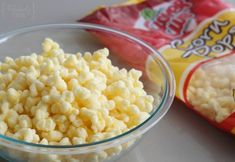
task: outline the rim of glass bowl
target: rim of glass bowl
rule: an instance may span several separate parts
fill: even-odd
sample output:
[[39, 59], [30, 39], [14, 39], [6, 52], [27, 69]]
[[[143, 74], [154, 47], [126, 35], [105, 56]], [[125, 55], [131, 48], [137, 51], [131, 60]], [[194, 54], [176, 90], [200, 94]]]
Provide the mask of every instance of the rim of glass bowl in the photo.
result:
[[173, 73], [168, 63], [167, 62], [158, 51], [146, 43], [139, 39], [124, 32], [106, 27], [99, 25], [87, 23], [77, 23], [75, 24], [50, 24], [27, 27], [16, 30], [0, 35], [0, 44], [15, 36], [18, 36], [30, 32], [43, 30], [50, 29], [93, 29], [108, 32], [122, 36], [127, 38], [145, 47], [158, 59], [164, 75], [165, 77], [165, 91], [160, 104], [158, 106], [154, 112], [152, 112], [151, 116], [143, 122], [134, 128], [117, 136], [107, 139], [96, 142], [84, 144], [76, 145], [49, 145], [35, 144], [22, 141], [11, 138], [0, 134], [0, 144], [14, 149], [37, 153], [43, 153], [66, 154], [80, 154], [88, 152], [93, 152], [101, 150], [115, 146], [122, 143], [130, 141], [143, 134], [156, 124], [167, 112], [172, 104], [175, 92], [175, 81]]

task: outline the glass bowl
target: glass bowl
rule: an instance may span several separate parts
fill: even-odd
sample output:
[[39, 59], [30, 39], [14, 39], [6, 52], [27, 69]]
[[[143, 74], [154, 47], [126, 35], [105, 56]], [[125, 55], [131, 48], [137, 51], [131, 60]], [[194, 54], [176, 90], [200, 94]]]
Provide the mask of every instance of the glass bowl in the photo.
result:
[[32, 53], [40, 53], [41, 46], [40, 45], [44, 39], [44, 38], [49, 37], [59, 43], [64, 51], [71, 53], [93, 51], [108, 46], [110, 53], [109, 57], [112, 61], [112, 63], [120, 68], [134, 68], [141, 69], [144, 74], [141, 79], [144, 84], [144, 89], [155, 98], [154, 108], [150, 115], [151, 116], [139, 125], [124, 133], [114, 137], [97, 142], [78, 145], [63, 146], [34, 144], [21, 141], [2, 135], [0, 135], [0, 156], [10, 161], [19, 162], [33, 161], [40, 162], [93, 162], [114, 161], [136, 145], [141, 137], [161, 119], [165, 115], [172, 103], [175, 91], [175, 81], [171, 70], [168, 64], [162, 56], [152, 47], [140, 40], [123, 32], [92, 24], [79, 23], [77, 24], [54, 24], [31, 27], [21, 29], [1, 35], [0, 36], [0, 60], [3, 60], [7, 56], [14, 58], [24, 55], [28, 55]]

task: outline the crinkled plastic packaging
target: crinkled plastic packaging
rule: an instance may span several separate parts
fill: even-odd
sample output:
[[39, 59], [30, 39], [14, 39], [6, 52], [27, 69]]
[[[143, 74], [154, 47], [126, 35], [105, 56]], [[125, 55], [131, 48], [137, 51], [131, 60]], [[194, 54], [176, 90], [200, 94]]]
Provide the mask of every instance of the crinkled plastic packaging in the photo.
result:
[[[165, 58], [170, 64], [175, 76], [177, 86], [176, 93], [176, 97], [184, 102], [188, 107], [207, 119], [210, 123], [227, 132], [235, 134], [235, 39], [235, 10], [229, 5], [219, 0], [133, 0], [127, 3], [110, 7], [103, 7], [98, 9], [89, 15], [78, 21], [100, 24], [123, 31], [143, 40], [157, 49]], [[130, 42], [119, 39], [114, 36], [99, 32], [91, 31], [101, 42], [125, 60], [129, 62], [139, 69], [148, 69], [146, 74], [152, 78], [152, 81], [159, 82], [158, 75], [158, 71], [155, 67], [154, 60], [149, 54], [141, 52], [140, 47]], [[112, 44], [119, 44], [120, 48], [114, 48]], [[129, 53], [123, 53], [124, 49], [129, 51]]]

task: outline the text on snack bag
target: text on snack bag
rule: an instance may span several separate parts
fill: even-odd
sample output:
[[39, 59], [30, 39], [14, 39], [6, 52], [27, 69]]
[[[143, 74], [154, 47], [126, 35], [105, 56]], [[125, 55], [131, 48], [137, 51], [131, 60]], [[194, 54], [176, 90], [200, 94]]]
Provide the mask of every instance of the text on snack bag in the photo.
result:
[[[203, 30], [202, 34], [198, 36], [198, 38], [192, 40], [189, 45], [185, 48], [182, 48], [182, 46], [189, 42], [187, 42], [183, 40], [178, 39], [171, 42], [171, 47], [179, 50], [186, 51], [180, 56], [183, 58], [187, 58], [191, 56], [191, 55], [195, 55], [205, 57], [213, 57], [209, 55], [216, 52], [216, 54], [225, 52], [227, 50], [233, 50], [235, 46], [233, 43], [235, 31], [235, 25], [231, 26], [227, 31], [226, 34], [223, 34], [223, 28], [230, 26], [230, 21], [226, 20], [223, 21], [215, 20], [208, 25], [208, 27]], [[224, 35], [222, 39], [218, 39], [221, 34]], [[212, 41], [213, 41], [212, 45], [211, 45], [207, 42]]]

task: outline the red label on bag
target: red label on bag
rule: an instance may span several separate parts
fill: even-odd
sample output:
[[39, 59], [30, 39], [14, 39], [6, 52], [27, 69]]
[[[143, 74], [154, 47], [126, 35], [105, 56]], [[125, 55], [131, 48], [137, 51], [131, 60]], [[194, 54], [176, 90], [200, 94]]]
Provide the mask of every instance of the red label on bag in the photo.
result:
[[134, 28], [153, 31], [160, 30], [164, 31], [167, 34], [178, 37], [183, 35], [188, 32], [192, 30], [196, 23], [195, 18], [195, 14], [191, 12], [192, 3], [184, 0], [180, 0], [182, 1], [167, 2], [152, 8], [144, 8], [144, 9], [140, 11], [140, 16], [137, 20], [134, 25]]

